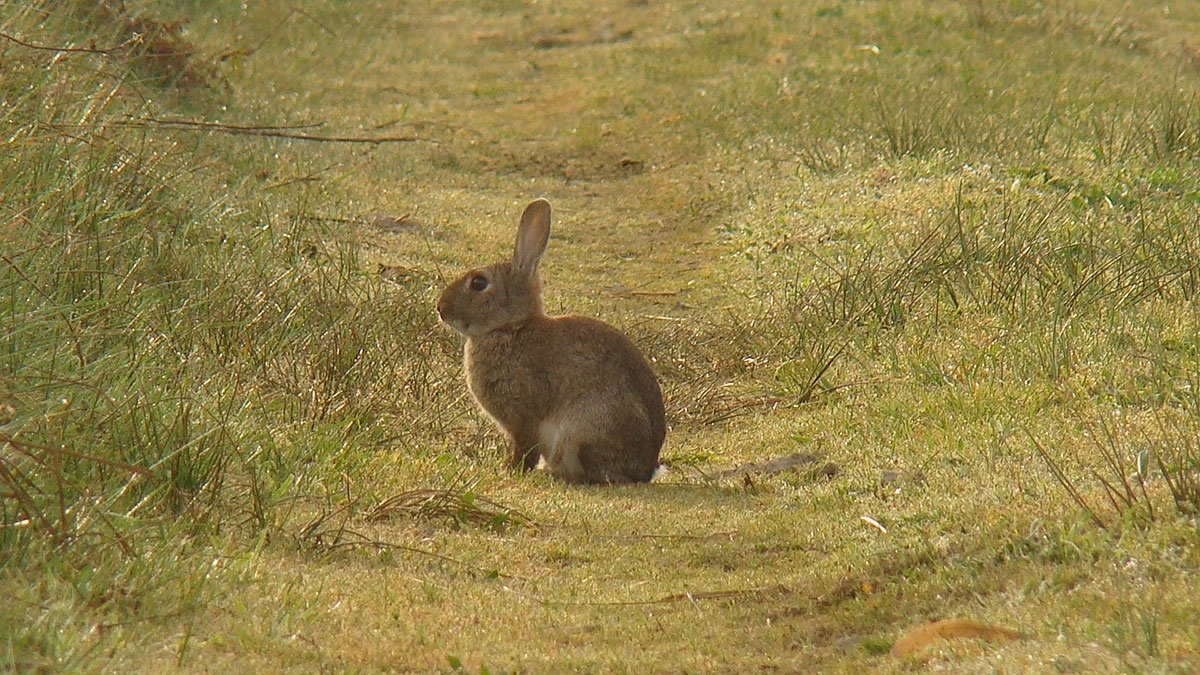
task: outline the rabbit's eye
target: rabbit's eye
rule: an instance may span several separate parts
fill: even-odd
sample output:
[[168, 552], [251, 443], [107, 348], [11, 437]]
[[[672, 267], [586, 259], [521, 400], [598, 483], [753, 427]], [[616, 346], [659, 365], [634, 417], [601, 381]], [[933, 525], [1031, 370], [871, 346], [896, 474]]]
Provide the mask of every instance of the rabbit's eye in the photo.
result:
[[469, 285], [470, 289], [474, 291], [479, 292], [486, 290], [490, 284], [489, 280], [484, 275], [476, 275], [471, 278]]

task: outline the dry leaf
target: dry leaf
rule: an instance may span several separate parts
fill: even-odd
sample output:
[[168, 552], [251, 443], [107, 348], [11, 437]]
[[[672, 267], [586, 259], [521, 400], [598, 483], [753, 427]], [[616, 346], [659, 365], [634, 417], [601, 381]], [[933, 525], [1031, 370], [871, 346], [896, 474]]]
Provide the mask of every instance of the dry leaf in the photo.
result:
[[891, 656], [902, 658], [940, 639], [965, 638], [974, 638], [992, 640], [1008, 640], [1020, 638], [1020, 634], [1014, 630], [969, 619], [948, 619], [925, 624], [908, 632], [894, 643], [891, 650]]

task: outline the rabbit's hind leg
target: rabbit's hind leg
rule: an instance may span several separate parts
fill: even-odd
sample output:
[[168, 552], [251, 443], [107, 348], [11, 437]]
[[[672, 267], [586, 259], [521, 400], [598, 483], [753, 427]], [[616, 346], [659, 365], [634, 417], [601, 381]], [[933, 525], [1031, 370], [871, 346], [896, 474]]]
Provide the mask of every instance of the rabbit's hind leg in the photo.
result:
[[657, 463], [640, 462], [640, 453], [631, 453], [629, 449], [638, 447], [645, 442], [628, 434], [613, 433], [610, 419], [600, 416], [594, 419], [579, 415], [545, 419], [540, 425], [541, 454], [551, 474], [565, 482], [575, 484], [623, 484], [651, 481]]
[[579, 460], [584, 473], [583, 482], [593, 484], [625, 484], [650, 482], [654, 474], [653, 468], [647, 470], [630, 457], [625, 445], [610, 438], [607, 442], [588, 444], [581, 447], [579, 451]]
[[539, 426], [539, 444], [540, 454], [551, 474], [567, 483], [588, 483], [584, 468], [580, 463], [581, 445], [578, 439], [580, 430], [573, 425], [570, 418], [552, 418], [544, 419]]

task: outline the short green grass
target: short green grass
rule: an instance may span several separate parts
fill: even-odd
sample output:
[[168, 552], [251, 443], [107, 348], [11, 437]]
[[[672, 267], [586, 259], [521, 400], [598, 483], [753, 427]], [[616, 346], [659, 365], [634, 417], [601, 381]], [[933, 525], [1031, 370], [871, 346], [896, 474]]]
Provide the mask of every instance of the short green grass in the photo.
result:
[[[31, 3], [0, 6], [0, 123], [5, 141], [0, 203], [0, 665], [19, 672], [853, 672], [1190, 672], [1200, 668], [1200, 169], [1200, 11], [1186, 4], [869, 2], [741, 3], [562, 2]], [[629, 332], [652, 360], [668, 398], [667, 476], [647, 487], [575, 488], [502, 470], [498, 437], [464, 392], [457, 338], [436, 322], [432, 303], [461, 268], [507, 255], [519, 210], [536, 195], [552, 199], [557, 219], [543, 271], [550, 311], [597, 315]], [[899, 660], [886, 652], [899, 635], [927, 621], [961, 616], [1020, 630], [1016, 642], [946, 641]], [[778, 474], [725, 478], [721, 472], [799, 451], [817, 460]]]

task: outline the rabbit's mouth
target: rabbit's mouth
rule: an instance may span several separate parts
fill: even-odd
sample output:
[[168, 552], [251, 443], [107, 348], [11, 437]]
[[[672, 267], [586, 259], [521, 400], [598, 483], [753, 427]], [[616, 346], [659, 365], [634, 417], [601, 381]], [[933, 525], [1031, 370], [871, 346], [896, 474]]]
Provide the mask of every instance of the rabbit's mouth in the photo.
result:
[[465, 321], [448, 318], [439, 311], [439, 317], [442, 323], [459, 333], [465, 336], [469, 336], [469, 332], [470, 324]]
[[440, 321], [445, 325], [449, 327], [458, 333], [469, 337], [470, 333], [471, 323], [460, 318], [455, 318], [447, 316], [445, 308], [439, 305], [437, 311]]

